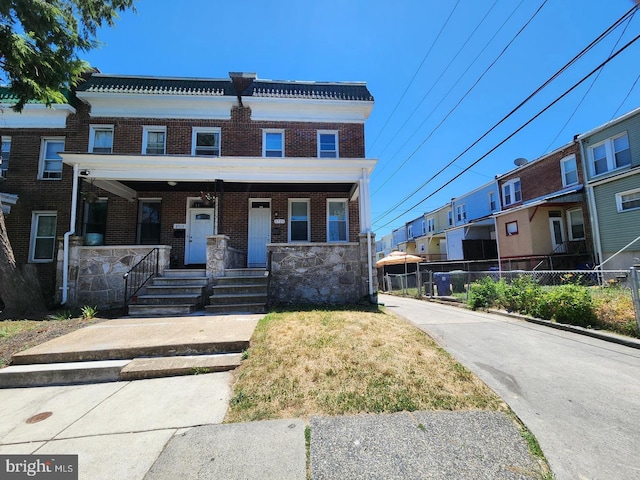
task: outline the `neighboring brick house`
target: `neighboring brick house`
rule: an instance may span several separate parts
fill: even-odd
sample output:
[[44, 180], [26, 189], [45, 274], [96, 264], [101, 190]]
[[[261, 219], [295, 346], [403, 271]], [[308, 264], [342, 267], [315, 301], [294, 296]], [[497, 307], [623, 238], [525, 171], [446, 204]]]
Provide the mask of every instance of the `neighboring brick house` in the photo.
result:
[[[67, 122], [50, 129], [3, 129], [11, 138], [10, 168], [0, 191], [19, 195], [9, 217], [8, 227], [18, 262], [33, 261], [28, 252], [40, 241], [34, 222], [39, 214], [58, 238], [65, 234], [58, 253], [49, 245], [40, 278], [50, 294], [57, 262], [59, 296], [77, 304], [81, 289], [100, 291], [96, 301], [106, 307], [120, 303], [122, 270], [150, 246], [162, 248], [161, 269], [205, 266], [211, 281], [231, 267], [271, 267], [271, 303], [346, 303], [375, 298], [374, 240], [370, 225], [369, 177], [377, 161], [365, 158], [364, 124], [373, 106], [373, 98], [364, 83], [273, 81], [258, 79], [255, 74], [231, 73], [229, 79], [193, 79], [93, 74], [76, 89], [74, 106], [66, 106]], [[90, 266], [73, 257], [80, 242], [90, 245], [94, 259]], [[116, 249], [121, 259], [110, 263]], [[52, 159], [46, 159], [48, 146]], [[54, 172], [45, 171], [51, 163]]]
[[531, 162], [521, 161], [516, 169], [498, 177], [498, 182], [503, 210], [495, 214], [499, 254], [503, 265], [509, 264], [511, 268], [530, 269], [534, 268], [565, 269], [583, 268], [594, 261], [588, 243], [590, 232], [587, 206], [584, 195], [584, 183], [579, 146], [575, 141]]

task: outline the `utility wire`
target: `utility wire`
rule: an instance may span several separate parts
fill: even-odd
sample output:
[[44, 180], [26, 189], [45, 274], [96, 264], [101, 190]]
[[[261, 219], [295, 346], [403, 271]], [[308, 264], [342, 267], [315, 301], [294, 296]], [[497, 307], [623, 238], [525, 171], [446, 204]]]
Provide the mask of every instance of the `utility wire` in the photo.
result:
[[603, 62], [553, 101], [541, 110], [534, 116], [509, 135], [483, 155], [468, 166], [465, 169], [434, 191], [396, 217], [380, 227], [383, 228], [419, 206], [434, 195], [450, 184], [470, 169], [488, 156], [526, 127], [557, 103], [576, 88], [620, 54], [635, 42], [640, 39], [640, 35], [638, 35]]
[[[484, 77], [505, 53], [513, 43], [539, 13], [548, 0], [544, 0], [540, 6], [536, 11], [508, 43], [499, 54], [458, 101], [449, 111], [444, 117], [431, 131], [422, 141], [418, 146], [378, 188], [374, 193], [375, 194], [413, 157], [431, 137], [444, 123], [449, 117], [460, 105], [466, 98], [471, 93]], [[426, 122], [426, 118], [418, 128], [419, 129]]]
[[[559, 76], [622, 23], [630, 15], [638, 8], [634, 6], [618, 20], [608, 28], [547, 80], [506, 115], [489, 129], [469, 146], [416, 189], [388, 210], [393, 210], [408, 200], [448, 168], [476, 145], [529, 101], [542, 90]], [[428, 136], [410, 156], [414, 155], [429, 138]], [[389, 212], [386, 212], [375, 220], [377, 221], [386, 216]], [[407, 159], [401, 166], [406, 163]]]
[[457, 8], [461, 0], [457, 0], [457, 1], [445, 22], [419, 65], [409, 83], [405, 89], [402, 95], [396, 104], [394, 108], [376, 137], [370, 148], [371, 150], [383, 132], [402, 101], [416, 78], [418, 74], [434, 47], [437, 41], [447, 25], [453, 14]]
[[619, 111], [627, 100], [637, 84], [640, 79], [640, 75], [638, 75], [638, 76], [622, 101], [611, 118], [611, 120], [612, 120], [617, 117]]

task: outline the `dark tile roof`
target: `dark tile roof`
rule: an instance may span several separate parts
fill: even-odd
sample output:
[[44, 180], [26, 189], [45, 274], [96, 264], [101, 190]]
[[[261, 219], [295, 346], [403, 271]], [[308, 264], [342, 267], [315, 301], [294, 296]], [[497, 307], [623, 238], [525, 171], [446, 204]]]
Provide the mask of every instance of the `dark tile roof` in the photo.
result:
[[[7, 104], [13, 104], [18, 102], [18, 96], [7, 86], [0, 86], [0, 103]], [[70, 91], [66, 90], [62, 92], [69, 103], [70, 100]], [[44, 104], [45, 102], [38, 100], [31, 100], [26, 103], [31, 104]]]
[[[85, 82], [78, 86], [77, 92], [123, 93], [192, 95], [237, 96], [231, 79], [211, 79], [123, 76], [100, 74], [94, 74]], [[242, 92], [242, 96], [339, 100], [373, 101], [373, 97], [368, 90], [365, 83], [277, 81], [256, 79]]]

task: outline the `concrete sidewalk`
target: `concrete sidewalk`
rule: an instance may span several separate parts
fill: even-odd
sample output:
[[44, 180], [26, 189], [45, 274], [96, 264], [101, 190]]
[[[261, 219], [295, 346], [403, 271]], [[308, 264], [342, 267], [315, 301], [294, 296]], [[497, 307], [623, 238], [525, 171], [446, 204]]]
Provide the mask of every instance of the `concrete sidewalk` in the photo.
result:
[[[312, 479], [471, 479], [539, 479], [540, 467], [531, 455], [515, 424], [503, 414], [492, 412], [423, 412], [337, 417], [313, 417], [308, 421], [299, 419], [266, 421], [237, 424], [221, 424], [229, 402], [231, 374], [226, 372], [201, 375], [87, 385], [0, 390], [0, 454], [77, 454], [79, 458], [79, 478], [91, 480], [122, 478], [129, 479], [246, 479], [303, 480], [307, 478], [307, 451], [305, 443], [305, 428], [310, 427], [309, 465]], [[45, 419], [35, 423], [26, 422], [38, 414]]]

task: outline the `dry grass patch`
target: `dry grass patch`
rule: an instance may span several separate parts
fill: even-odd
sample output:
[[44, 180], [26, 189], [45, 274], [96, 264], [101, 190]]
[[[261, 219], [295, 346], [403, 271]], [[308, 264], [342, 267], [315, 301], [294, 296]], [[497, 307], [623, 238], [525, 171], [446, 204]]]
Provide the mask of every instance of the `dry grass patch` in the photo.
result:
[[271, 313], [258, 324], [246, 359], [238, 370], [226, 422], [250, 421], [264, 419], [303, 417], [319, 414], [330, 415], [426, 410], [467, 410], [474, 409], [507, 411], [507, 407], [498, 396], [468, 370], [454, 360], [423, 332], [391, 314], [378, 311], [315, 310]]
[[632, 295], [630, 290], [620, 288], [611, 287], [607, 288], [598, 288], [593, 290], [592, 295], [595, 314], [601, 327], [615, 332], [630, 336], [639, 337], [638, 327], [636, 321]]

